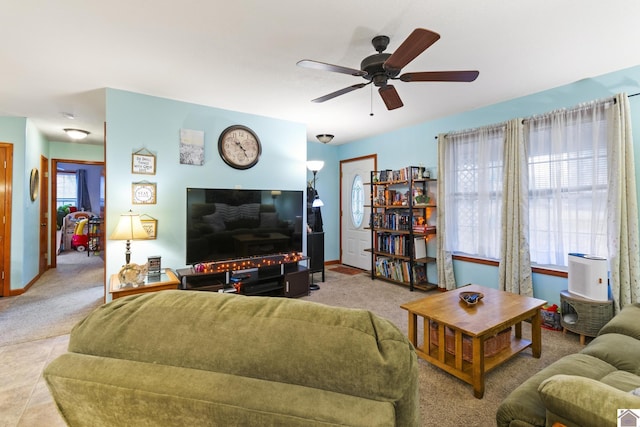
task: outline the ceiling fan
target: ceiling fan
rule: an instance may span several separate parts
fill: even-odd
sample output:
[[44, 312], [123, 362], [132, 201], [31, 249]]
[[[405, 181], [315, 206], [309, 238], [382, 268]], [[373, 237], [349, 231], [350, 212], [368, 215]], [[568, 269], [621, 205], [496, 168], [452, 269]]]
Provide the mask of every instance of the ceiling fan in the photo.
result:
[[360, 70], [307, 59], [299, 61], [297, 65], [302, 67], [335, 72], [363, 77], [370, 82], [355, 84], [312, 100], [312, 102], [320, 103], [364, 87], [372, 83], [376, 86], [388, 110], [392, 110], [403, 106], [403, 103], [393, 85], [389, 84], [389, 80], [399, 80], [405, 82], [425, 82], [429, 81], [452, 82], [472, 82], [479, 76], [479, 71], [445, 71], [411, 72], [400, 75], [401, 70], [409, 63], [439, 39], [440, 35], [434, 32], [417, 27], [406, 39], [394, 53], [383, 53], [386, 49], [390, 40], [388, 36], [380, 35], [372, 38], [372, 44], [377, 53], [369, 56], [361, 61]]

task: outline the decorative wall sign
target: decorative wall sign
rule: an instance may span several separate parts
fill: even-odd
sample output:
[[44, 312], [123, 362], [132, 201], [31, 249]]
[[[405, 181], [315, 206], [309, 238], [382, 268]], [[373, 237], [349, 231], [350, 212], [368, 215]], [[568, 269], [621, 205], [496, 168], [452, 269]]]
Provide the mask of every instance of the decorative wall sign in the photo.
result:
[[138, 182], [136, 183], [132, 183], [132, 204], [156, 204], [156, 183], [142, 182]]
[[141, 174], [145, 174], [154, 175], [156, 172], [156, 159], [155, 155], [148, 150], [144, 148], [132, 154], [132, 173]]
[[140, 218], [143, 227], [147, 232], [150, 239], [157, 239], [157, 219], [154, 218], [146, 214], [142, 214]]

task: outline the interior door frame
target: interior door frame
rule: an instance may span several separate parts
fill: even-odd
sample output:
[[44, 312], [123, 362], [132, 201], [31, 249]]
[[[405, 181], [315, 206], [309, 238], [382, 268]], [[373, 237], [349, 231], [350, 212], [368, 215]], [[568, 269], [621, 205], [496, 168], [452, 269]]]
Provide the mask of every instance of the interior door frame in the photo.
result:
[[3, 245], [3, 271], [0, 272], [2, 275], [2, 286], [0, 286], [0, 297], [7, 297], [11, 295], [11, 247], [12, 205], [13, 161], [13, 144], [10, 143], [0, 142], [0, 147], [5, 153], [5, 164], [3, 166], [5, 180], [4, 187], [1, 191], [4, 191], [4, 206], [2, 206], [4, 219], [2, 226], [4, 234]]
[[51, 231], [51, 236], [50, 253], [52, 254], [51, 258], [51, 268], [55, 268], [57, 265], [57, 249], [56, 245], [57, 241], [56, 237], [57, 227], [55, 226], [57, 219], [57, 209], [56, 205], [57, 195], [57, 173], [58, 163], [70, 163], [80, 165], [96, 165], [106, 168], [104, 161], [87, 161], [71, 159], [51, 159], [51, 171], [50, 175], [51, 179], [50, 217], [52, 222]]
[[39, 269], [38, 276], [40, 276], [46, 271], [50, 264], [51, 255], [47, 253], [47, 243], [48, 228], [52, 223], [47, 219], [50, 200], [48, 196], [49, 190], [49, 168], [48, 158], [42, 155], [41, 154], [40, 165], [40, 180], [39, 187], [40, 201], [39, 224], [40, 228], [44, 227], [45, 228], [44, 232], [39, 231]]
[[[343, 261], [343, 248], [342, 244], [343, 240], [343, 230], [342, 223], [344, 213], [342, 196], [343, 176], [343, 164], [353, 162], [371, 159], [373, 160], [374, 170], [377, 170], [377, 153], [352, 158], [340, 160], [339, 172], [340, 176], [339, 189], [340, 187], [339, 196], [339, 225], [340, 223], [339, 232], [339, 243], [340, 265]], [[365, 200], [365, 205], [367, 202]]]

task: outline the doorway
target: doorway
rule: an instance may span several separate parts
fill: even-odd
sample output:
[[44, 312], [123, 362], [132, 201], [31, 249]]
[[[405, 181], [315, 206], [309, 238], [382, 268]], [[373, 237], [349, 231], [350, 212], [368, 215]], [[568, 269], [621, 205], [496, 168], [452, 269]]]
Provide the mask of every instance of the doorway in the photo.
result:
[[376, 169], [377, 161], [377, 154], [352, 159], [342, 160], [340, 164], [341, 189], [340, 194], [340, 245], [341, 263], [364, 270], [371, 270], [371, 254], [365, 250], [371, 247], [371, 233], [368, 229], [371, 209], [370, 204], [370, 181], [371, 171]]
[[[75, 231], [73, 227], [62, 228], [66, 212], [58, 210], [59, 205], [73, 205], [69, 208], [82, 211], [83, 207], [77, 206], [77, 195], [73, 194], [69, 199], [64, 198], [65, 194], [58, 190], [66, 175], [76, 177], [77, 171], [83, 169], [87, 171], [89, 185], [90, 203], [85, 210], [89, 212], [91, 216], [96, 216], [104, 218], [104, 162], [99, 162], [57, 159], [51, 159], [51, 198], [50, 215], [55, 223], [51, 235], [51, 259], [52, 267], [57, 267], [58, 257], [64, 255], [61, 246], [63, 246], [65, 254], [73, 250], [71, 243], [72, 236]], [[91, 254], [87, 252], [84, 259], [88, 259]], [[104, 256], [102, 260], [104, 265]]]

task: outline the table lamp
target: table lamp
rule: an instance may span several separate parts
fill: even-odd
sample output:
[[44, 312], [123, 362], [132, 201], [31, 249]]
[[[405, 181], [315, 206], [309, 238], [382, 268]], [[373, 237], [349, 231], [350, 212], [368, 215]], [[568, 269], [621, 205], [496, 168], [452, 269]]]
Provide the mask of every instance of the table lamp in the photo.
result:
[[130, 264], [131, 253], [130, 248], [130, 240], [139, 240], [148, 239], [148, 234], [142, 225], [140, 218], [140, 215], [130, 211], [121, 215], [119, 221], [114, 231], [110, 236], [110, 240], [126, 240], [126, 251], [125, 253], [126, 265]]

